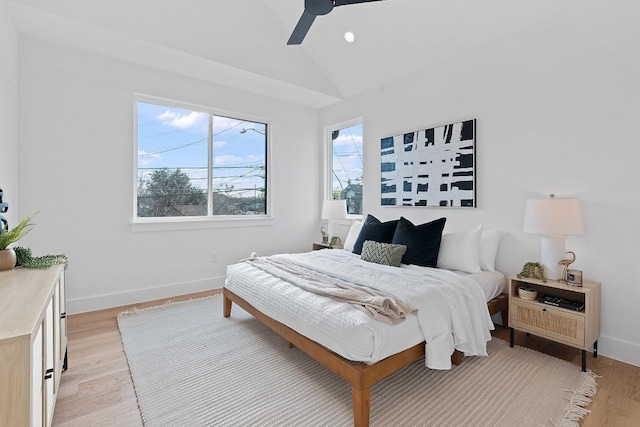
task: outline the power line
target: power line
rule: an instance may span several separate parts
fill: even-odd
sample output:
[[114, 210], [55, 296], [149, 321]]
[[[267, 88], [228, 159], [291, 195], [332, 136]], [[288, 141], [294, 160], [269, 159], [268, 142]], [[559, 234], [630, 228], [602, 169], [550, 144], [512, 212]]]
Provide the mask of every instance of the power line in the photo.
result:
[[[138, 167], [137, 170], [160, 170], [165, 169], [174, 170], [180, 169], [181, 171], [190, 170], [206, 170], [209, 168], [206, 166], [180, 166], [172, 167], [163, 166], [159, 167]], [[217, 166], [213, 166], [212, 169], [245, 169], [249, 168], [258, 169], [263, 169], [265, 168], [264, 164], [248, 163], [249, 164], [237, 165]]]
[[363, 163], [363, 159], [362, 154], [359, 150], [358, 144], [357, 144], [353, 135], [351, 131], [352, 128], [350, 127], [351, 128], [347, 128], [353, 144], [356, 151], [360, 159], [361, 163], [362, 165]]
[[[338, 160], [341, 168], [349, 183], [352, 181], [349, 172], [354, 172], [347, 169], [342, 161], [342, 157], [352, 157], [353, 152], [338, 152], [335, 150], [333, 150], [333, 158]], [[348, 132], [351, 140], [354, 145], [356, 151], [355, 152], [359, 158], [362, 165], [362, 154], [358, 149], [357, 144], [353, 135], [350, 128], [347, 128], [342, 130], [348, 130]], [[344, 190], [344, 186], [334, 167], [332, 170], [333, 174], [339, 185], [342, 190]]]
[[[169, 152], [195, 145], [205, 142], [208, 142], [208, 135], [207, 137], [181, 145], [172, 146], [160, 149], [155, 151], [142, 153], [141, 155], [139, 152], [138, 156], [147, 156]], [[243, 124], [248, 123], [245, 121], [241, 121], [233, 125], [216, 133], [212, 134], [212, 138], [227, 132]], [[148, 138], [153, 136], [148, 136], [137, 139], [143, 139]], [[212, 119], [219, 116], [211, 115]], [[164, 134], [170, 134], [171, 134], [171, 131]], [[156, 134], [159, 136], [163, 134]]]
[[[138, 140], [145, 140], [154, 138], [158, 138], [164, 136], [172, 135], [177, 133], [181, 133], [191, 129], [176, 129], [174, 130], [152, 134], [141, 136], [138, 137]], [[139, 126], [140, 128], [140, 123]]]
[[170, 147], [163, 149], [157, 151], [151, 152], [138, 153], [138, 157], [148, 156], [153, 155], [165, 153], [171, 151], [173, 151], [198, 144], [203, 142], [208, 141], [208, 137], [202, 139], [182, 145]]

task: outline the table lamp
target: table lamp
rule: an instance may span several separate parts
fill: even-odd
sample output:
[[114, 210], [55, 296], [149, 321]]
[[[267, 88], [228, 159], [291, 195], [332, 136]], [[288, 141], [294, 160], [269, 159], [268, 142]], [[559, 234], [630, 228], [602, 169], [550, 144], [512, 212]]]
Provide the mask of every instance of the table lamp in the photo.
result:
[[321, 219], [328, 220], [328, 234], [329, 242], [335, 236], [337, 235], [338, 224], [339, 220], [347, 218], [346, 200], [323, 200]]
[[576, 199], [557, 199], [552, 193], [548, 199], [527, 199], [526, 205], [523, 231], [527, 233], [541, 234], [541, 262], [545, 278], [553, 280], [561, 280], [564, 266], [559, 263], [563, 258], [565, 253], [565, 244], [567, 236], [584, 234], [580, 201]]

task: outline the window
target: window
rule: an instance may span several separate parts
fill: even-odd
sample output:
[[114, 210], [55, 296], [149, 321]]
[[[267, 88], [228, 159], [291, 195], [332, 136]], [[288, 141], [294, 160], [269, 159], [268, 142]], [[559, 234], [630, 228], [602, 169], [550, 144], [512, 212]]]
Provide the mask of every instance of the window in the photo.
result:
[[196, 107], [141, 97], [136, 101], [137, 121], [137, 164], [135, 217], [140, 218], [210, 217], [267, 214], [267, 169], [268, 125], [262, 122], [220, 115], [201, 107]]
[[363, 185], [363, 151], [362, 124], [361, 120], [355, 120], [327, 129], [328, 164], [327, 173], [327, 183], [328, 189], [326, 199], [346, 199], [348, 215], [362, 215]]

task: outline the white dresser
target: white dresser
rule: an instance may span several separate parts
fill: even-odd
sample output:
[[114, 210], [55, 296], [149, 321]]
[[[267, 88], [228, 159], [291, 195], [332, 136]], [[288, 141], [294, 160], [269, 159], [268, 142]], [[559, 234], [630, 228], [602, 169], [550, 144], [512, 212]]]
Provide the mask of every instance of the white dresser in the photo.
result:
[[35, 269], [17, 268], [0, 272], [0, 426], [51, 426], [61, 373], [66, 369], [66, 358], [67, 344], [64, 266], [59, 265], [46, 269]]

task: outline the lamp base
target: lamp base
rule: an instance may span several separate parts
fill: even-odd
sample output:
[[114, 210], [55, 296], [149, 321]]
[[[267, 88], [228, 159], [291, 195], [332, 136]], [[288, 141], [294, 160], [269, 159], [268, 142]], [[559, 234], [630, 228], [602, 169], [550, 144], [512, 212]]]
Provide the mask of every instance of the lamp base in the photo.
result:
[[563, 259], [565, 252], [565, 248], [566, 236], [550, 235], [541, 235], [541, 264], [543, 267], [544, 276], [548, 279], [553, 280], [559, 280], [563, 277], [564, 266], [558, 263]]
[[329, 219], [328, 222], [328, 238], [330, 242], [333, 237], [337, 236], [338, 231], [339, 227], [339, 220]]

